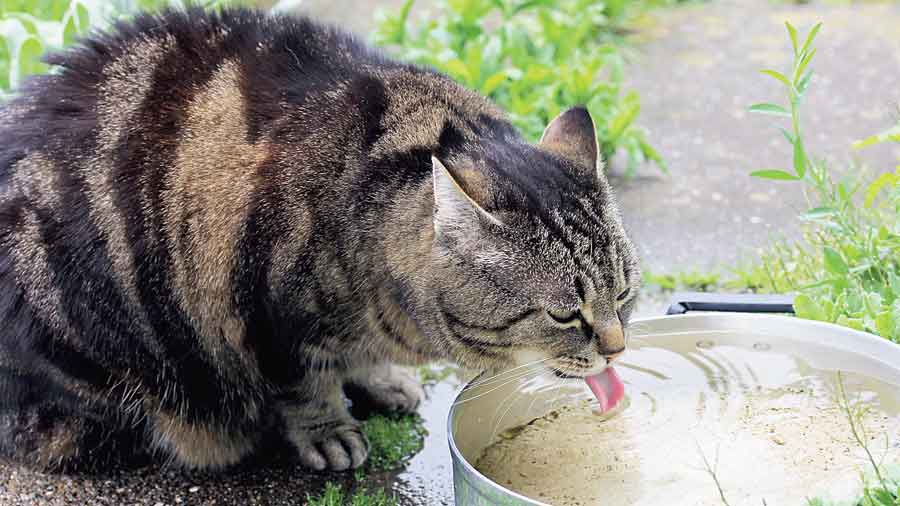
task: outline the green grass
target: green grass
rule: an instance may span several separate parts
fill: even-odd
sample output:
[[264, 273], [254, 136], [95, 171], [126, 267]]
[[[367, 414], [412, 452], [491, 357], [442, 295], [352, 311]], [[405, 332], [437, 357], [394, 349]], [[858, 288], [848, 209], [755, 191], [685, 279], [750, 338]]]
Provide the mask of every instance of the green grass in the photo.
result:
[[397, 502], [395, 498], [387, 495], [383, 489], [378, 489], [373, 492], [363, 489], [355, 490], [352, 495], [348, 495], [344, 488], [331, 482], [327, 482], [323, 491], [318, 496], [311, 496], [307, 494], [306, 506], [396, 506]]
[[645, 269], [643, 272], [643, 280], [646, 286], [654, 286], [665, 292], [681, 290], [705, 292], [716, 291], [722, 288], [722, 277], [720, 273], [712, 271], [691, 270], [657, 274]]
[[371, 491], [363, 486], [369, 475], [396, 470], [422, 449], [427, 432], [424, 427], [422, 418], [417, 415], [376, 415], [363, 422], [362, 429], [370, 444], [369, 456], [365, 465], [353, 473], [352, 480], [354, 484], [351, 493], [342, 486], [329, 481], [318, 495], [307, 495], [306, 506], [397, 506], [397, 501], [393, 496], [387, 494], [381, 487]]
[[[800, 216], [804, 223], [803, 241], [776, 243], [762, 253], [759, 260], [738, 270], [735, 277], [746, 288], [763, 292], [796, 292], [795, 309], [799, 317], [831, 322], [880, 335], [900, 343], [900, 168], [875, 174], [863, 167], [851, 166], [844, 177], [836, 177], [826, 161], [807, 152], [801, 127], [801, 104], [812, 79], [811, 62], [815, 53], [814, 39], [820, 25], [815, 26], [806, 38], [801, 40], [792, 26], [787, 24], [794, 51], [794, 64], [785, 74], [772, 70], [762, 71], [782, 84], [786, 92], [787, 105], [768, 103], [751, 106], [750, 111], [783, 117], [788, 129], [780, 128], [782, 135], [792, 147], [793, 155], [789, 169], [778, 168], [757, 170], [751, 175], [783, 184], [801, 185], [810, 203], [809, 208]], [[900, 141], [900, 124], [881, 133], [857, 142], [854, 147], [861, 149], [874, 144]]]
[[376, 415], [364, 421], [362, 429], [370, 444], [370, 451], [366, 467], [368, 471], [377, 472], [393, 470], [399, 467], [422, 449], [427, 431], [424, 426], [422, 418], [416, 414], [410, 415]]
[[418, 367], [417, 371], [417, 375], [420, 381], [425, 385], [434, 385], [442, 382], [454, 375], [459, 371], [459, 367], [453, 364], [447, 363], [433, 363], [435, 364], [426, 365]]
[[617, 151], [626, 153], [628, 173], [633, 173], [641, 162], [650, 160], [664, 170], [665, 162], [648, 141], [646, 131], [634, 123], [641, 108], [639, 95], [623, 86], [624, 57], [622, 53], [623, 33], [628, 22], [636, 14], [654, 5], [672, 3], [664, 1], [611, 0], [600, 2], [589, 0], [438, 0], [429, 3], [430, 17], [417, 21], [409, 19], [414, 0], [407, 0], [400, 10], [392, 13], [381, 12], [373, 40], [406, 60], [435, 67], [490, 98], [507, 111], [513, 123], [532, 141], [537, 140], [551, 119], [570, 106], [582, 104], [588, 107], [596, 124], [598, 141], [604, 160], [610, 160]]
[[[782, 85], [786, 96], [785, 103], [764, 103], [751, 106], [750, 111], [783, 119], [784, 126], [779, 125], [780, 136], [790, 144], [793, 153], [787, 168], [767, 168], [754, 171], [750, 175], [780, 184], [800, 184], [810, 205], [800, 216], [803, 223], [803, 239], [798, 241], [776, 241], [759, 253], [759, 257], [735, 267], [725, 278], [714, 272], [689, 271], [663, 275], [648, 273], [644, 281], [665, 291], [686, 289], [699, 291], [722, 290], [796, 294], [795, 309], [798, 317], [829, 322], [873, 333], [900, 343], [900, 165], [893, 171], [877, 171], [853, 164], [838, 178], [826, 161], [806, 150], [801, 119], [801, 105], [812, 80], [811, 63], [815, 54], [816, 27], [802, 40], [791, 25], [787, 25], [793, 48], [794, 63], [785, 73], [770, 69], [762, 71]], [[853, 144], [856, 150], [880, 143], [900, 143], [900, 124]]]
[[307, 495], [307, 506], [396, 506], [396, 499], [380, 488], [370, 491], [361, 486], [371, 474], [392, 471], [399, 468], [422, 449], [427, 432], [419, 415], [412, 415], [376, 415], [364, 421], [362, 429], [370, 444], [369, 456], [365, 465], [353, 473], [354, 490], [350, 494], [343, 486], [330, 482], [326, 483], [325, 488], [316, 496]]

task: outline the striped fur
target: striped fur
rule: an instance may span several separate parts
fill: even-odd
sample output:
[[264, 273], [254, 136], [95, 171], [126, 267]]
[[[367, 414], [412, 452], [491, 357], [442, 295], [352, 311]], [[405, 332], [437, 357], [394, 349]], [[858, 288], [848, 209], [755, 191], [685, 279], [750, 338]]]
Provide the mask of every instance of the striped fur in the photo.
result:
[[448, 357], [474, 368], [501, 368], [537, 352], [560, 374], [581, 375], [597, 369], [624, 344], [605, 338], [626, 323], [640, 280], [633, 247], [623, 231], [610, 189], [598, 167], [593, 125], [584, 109], [570, 109], [551, 124], [541, 146], [527, 145], [493, 104], [436, 72], [391, 61], [340, 32], [304, 19], [236, 9], [214, 14], [193, 10], [139, 16], [48, 60], [60, 72], [32, 78], [0, 112], [0, 446], [2, 454], [43, 468], [62, 469], [104, 462], [112, 454], [154, 452], [176, 463], [197, 468], [228, 467], [254, 452], [267, 432], [279, 433], [295, 447], [302, 463], [314, 469], [344, 469], [362, 464], [367, 445], [341, 397], [343, 387], [385, 409], [415, 410], [422, 389], [395, 365]]

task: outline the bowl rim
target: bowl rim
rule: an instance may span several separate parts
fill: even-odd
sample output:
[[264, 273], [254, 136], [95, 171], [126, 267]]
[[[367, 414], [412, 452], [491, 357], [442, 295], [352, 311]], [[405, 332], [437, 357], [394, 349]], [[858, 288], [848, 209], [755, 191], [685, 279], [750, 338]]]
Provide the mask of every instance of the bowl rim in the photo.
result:
[[[837, 331], [852, 339], [854, 343], [866, 343], [870, 349], [866, 355], [900, 371], [900, 364], [893, 364], [873, 356], [873, 348], [880, 348], [886, 351], [891, 350], [895, 353], [900, 353], [900, 345], [880, 336], [827, 322], [803, 319], [792, 316], [776, 314], [697, 312], [693, 313], [649, 317], [632, 320], [629, 325], [641, 323], [656, 323], [674, 320], [710, 320], [714, 321], [731, 320], [735, 323], [745, 323], [749, 321], [765, 321], [776, 324], [780, 322], [804, 326], [813, 330], [817, 328], [833, 332]], [[447, 417], [447, 435], [453, 466], [453, 473], [457, 473], [457, 466], [462, 466], [466, 472], [465, 476], [459, 477], [473, 486], [486, 487], [512, 499], [519, 500], [520, 504], [532, 506], [553, 506], [511, 490], [492, 480], [477, 470], [471, 462], [463, 456], [456, 444], [454, 433], [454, 416], [457, 411], [455, 405], [463, 393], [484, 373], [482, 372], [463, 386], [454, 398]], [[478, 484], [470, 482], [473, 477], [478, 480]], [[454, 487], [454, 498], [459, 495]], [[454, 485], [458, 482], [454, 476]]]

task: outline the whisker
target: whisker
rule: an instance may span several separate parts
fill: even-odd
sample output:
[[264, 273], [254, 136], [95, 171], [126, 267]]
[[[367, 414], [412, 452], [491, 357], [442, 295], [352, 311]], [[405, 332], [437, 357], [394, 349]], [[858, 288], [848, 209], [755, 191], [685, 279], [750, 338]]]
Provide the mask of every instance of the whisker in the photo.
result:
[[[504, 412], [496, 422], [493, 429], [492, 429], [489, 441], [493, 441], [495, 436], [501, 425], [503, 418], [508, 414], [510, 410], [517, 400], [522, 394], [521, 390], [516, 390], [507, 398], [511, 400], [508, 406]], [[496, 409], [494, 415], [499, 411], [503, 404], [502, 401], [498, 406], [497, 411]]]
[[533, 416], [530, 413], [537, 399], [537, 395], [532, 395], [532, 400], [527, 409], [525, 413], [529, 416]]
[[[509, 369], [502, 371], [499, 373], [480, 380], [478, 380], [470, 384], [470, 387], [475, 387], [485, 385], [497, 380], [508, 379], [502, 377], [509, 374], [518, 374], [522, 373], [521, 369], [531, 367], [553, 359], [549, 357], [544, 359], [534, 361]], [[523, 371], [527, 373], [531, 371]]]
[[625, 332], [626, 336], [631, 337], [636, 337], [648, 335], [647, 330], [648, 332], [648, 326], [641, 324], [635, 324], [637, 325], [630, 326], [625, 328]]
[[486, 392], [481, 393], [469, 398], [458, 401], [452, 405], [455, 406], [474, 400], [483, 396], [491, 393], [507, 385], [517, 381], [522, 378], [526, 377], [530, 374], [534, 374], [534, 377], [538, 377], [540, 375], [544, 372], [538, 369], [537, 371], [529, 371], [525, 374], [521, 376], [511, 379], [497, 386]]
[[[554, 386], [554, 393], [555, 399], [551, 403], [551, 411], [556, 410], [563, 400], [560, 394], [560, 389], [566, 381], [566, 379], [558, 377]], [[572, 368], [564, 367], [560, 372], [564, 375], [568, 375]]]
[[543, 371], [540, 369], [530, 369], [525, 371], [521, 371], [511, 376], [506, 376], [502, 378], [493, 379], [492, 381], [480, 383], [471, 386], [468, 388], [483, 388], [503, 382], [505, 384], [512, 381], [523, 380], [528, 381], [526, 378], [532, 375], [538, 376]]

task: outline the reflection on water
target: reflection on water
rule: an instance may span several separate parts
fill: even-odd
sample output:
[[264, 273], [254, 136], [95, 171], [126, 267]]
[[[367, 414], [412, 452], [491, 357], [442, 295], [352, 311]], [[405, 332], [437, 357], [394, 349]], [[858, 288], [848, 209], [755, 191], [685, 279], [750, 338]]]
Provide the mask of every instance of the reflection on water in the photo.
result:
[[[732, 506], [805, 504], [808, 496], [847, 498], [858, 488], [860, 471], [866, 467], [865, 453], [854, 441], [846, 414], [839, 407], [838, 371], [851, 403], [864, 403], [869, 410], [861, 421], [880, 456], [900, 438], [900, 391], [897, 373], [879, 363], [852, 356], [836, 357], [826, 349], [803, 345], [801, 352], [790, 340], [767, 340], [740, 346], [729, 334], [714, 334], [691, 341], [681, 336], [654, 338], [654, 345], [634, 348], [618, 368], [626, 387], [628, 401], [611, 416], [602, 418], [593, 413], [587, 391], [537, 403], [545, 408], [544, 415], [516, 428], [498, 427], [499, 436], [477, 462], [478, 469], [495, 481], [531, 497], [556, 505], [685, 504], [722, 505], [712, 471]], [[537, 398], [552, 397], [557, 384], [541, 376], [521, 386]]]

